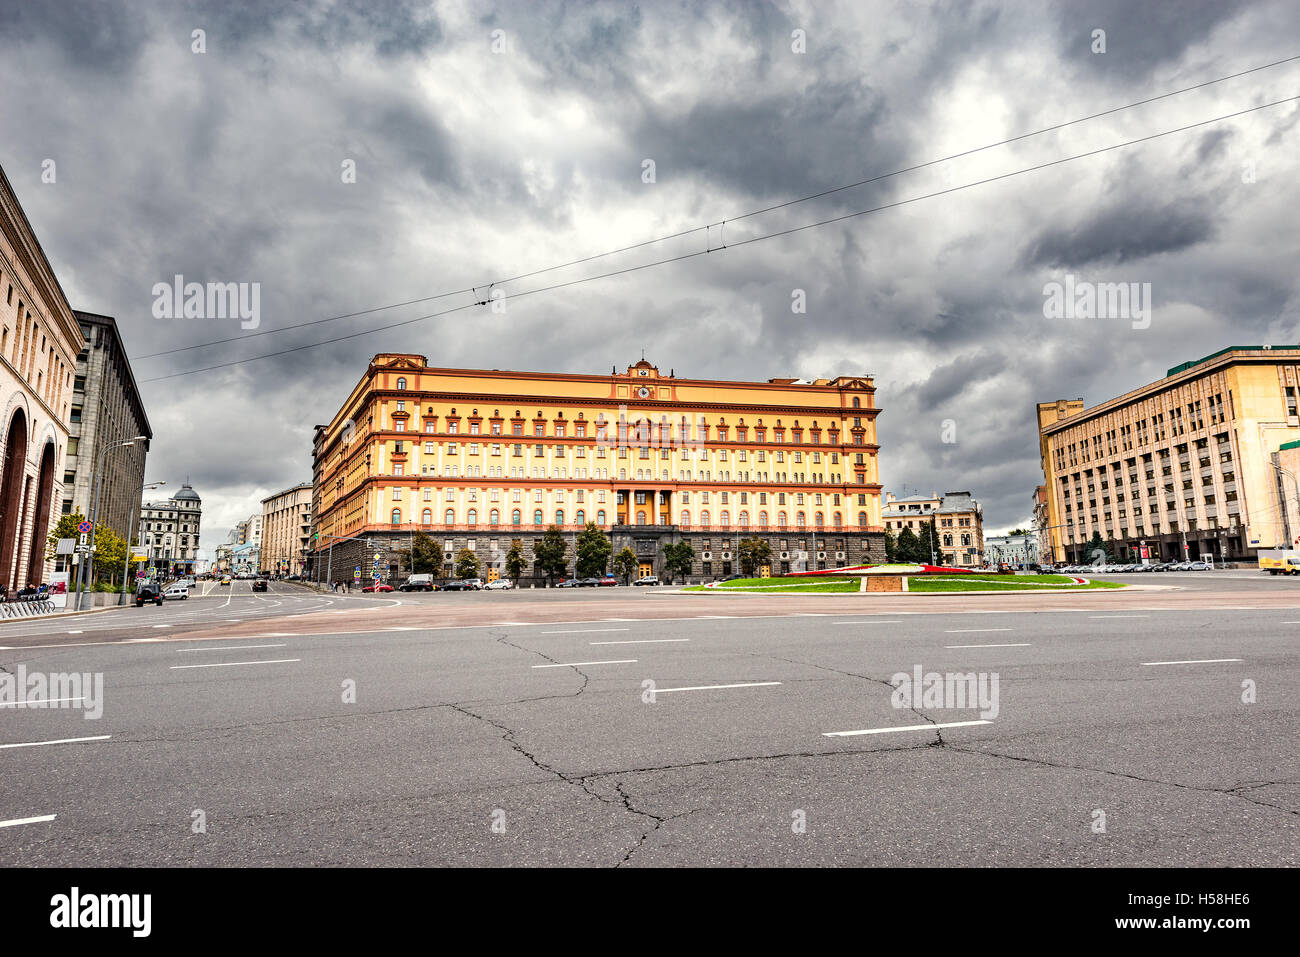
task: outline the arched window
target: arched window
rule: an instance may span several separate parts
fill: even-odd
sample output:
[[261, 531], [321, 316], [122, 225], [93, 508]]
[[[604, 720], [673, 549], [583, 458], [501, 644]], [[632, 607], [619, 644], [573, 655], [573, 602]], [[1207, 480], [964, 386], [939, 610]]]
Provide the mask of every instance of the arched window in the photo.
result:
[[816, 526], [820, 528], [824, 526], [824, 515], [821, 511], [815, 512], [815, 522]]
[[555, 515], [555, 524], [562, 527], [564, 524], [565, 515], [563, 509], [557, 509]]
[[786, 527], [787, 523], [787, 513], [783, 510], [778, 512], [778, 525], [782, 528]]
[[512, 512], [512, 518], [511, 520], [513, 525], [521, 525], [521, 511], [518, 509], [513, 509]]
[[399, 390], [406, 390], [407, 386], [407, 380], [404, 378], [397, 378], [396, 388]]
[[738, 522], [740, 526], [747, 527], [749, 523], [749, 515], [747, 511], [743, 510], [738, 514]]
[[448, 508], [445, 513], [445, 524], [450, 526], [454, 524], [454, 509]]
[[467, 524], [472, 525], [477, 525], [477, 513], [476, 509], [469, 509], [467, 516]]
[[833, 522], [835, 527], [838, 528], [842, 527], [842, 517], [841, 513], [837, 511], [833, 516]]
[[798, 527], [806, 527], [806, 520], [805, 513], [802, 511], [797, 512], [796, 521]]
[[543, 511], [540, 509], [536, 509], [534, 513], [534, 523], [537, 527], [543, 525], [544, 519]]
[[680, 524], [685, 527], [690, 525], [690, 514], [689, 510], [683, 510], [680, 514]]
[[860, 408], [860, 398], [855, 395], [852, 399], [852, 408]]
[[724, 510], [720, 512], [720, 526], [726, 527], [730, 525], [730, 515], [728, 510]]
[[603, 526], [606, 524], [606, 514], [605, 510], [599, 510], [597, 514], [597, 524]]
[[583, 526], [586, 524], [585, 519], [585, 510], [578, 510], [575, 515], [575, 525]]
[[759, 516], [759, 522], [760, 526], [768, 526], [768, 513], [765, 511], [760, 511]]
[[708, 510], [702, 510], [700, 517], [701, 525], [707, 528], [710, 524], [710, 514]]
[[858, 523], [859, 527], [865, 528], [867, 525], [867, 513], [863, 512], [858, 512]]
[[421, 520], [422, 524], [427, 525], [432, 524], [432, 514], [431, 509], [425, 508], [422, 513]]
[[396, 525], [401, 524], [401, 514], [399, 508], [393, 508], [391, 515], [391, 524]]
[[646, 513], [643, 511], [637, 511], [636, 525], [646, 525]]
[[490, 512], [489, 519], [489, 523], [494, 526], [499, 524], [499, 510], [494, 508]]
[[627, 476], [626, 468], [620, 468], [619, 473], [619, 480], [626, 480]]

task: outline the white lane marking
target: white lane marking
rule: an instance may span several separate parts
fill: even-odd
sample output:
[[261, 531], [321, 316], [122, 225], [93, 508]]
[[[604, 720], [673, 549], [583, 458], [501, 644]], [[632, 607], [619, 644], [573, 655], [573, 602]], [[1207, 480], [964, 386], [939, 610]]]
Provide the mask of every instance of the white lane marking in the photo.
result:
[[514, 622], [508, 622], [499, 622], [493, 623], [493, 626], [526, 626], [534, 623]]
[[616, 632], [628, 632], [629, 628], [604, 628], [600, 629], [563, 630], [559, 631], [545, 631], [541, 633], [545, 635], [556, 634], [570, 634], [593, 633]]
[[695, 617], [696, 619], [705, 620], [709, 620], [732, 619], [738, 616], [720, 615], [700, 615]]
[[1168, 665], [1212, 663], [1240, 662], [1244, 659], [1236, 658], [1230, 658], [1228, 659], [1214, 659], [1192, 660], [1146, 662], [1140, 663], [1144, 666]]
[[969, 644], [965, 645], [943, 646], [947, 649], [986, 648], [1025, 647], [1031, 646], [1032, 643], [987, 643], [985, 644]]
[[267, 644], [217, 647], [187, 648], [182, 648], [176, 649], [180, 652], [203, 652], [208, 653], [232, 650], [255, 649], [264, 648], [285, 647], [286, 643], [279, 643], [275, 644]]
[[155, 629], [158, 629], [170, 627], [170, 624], [158, 624], [151, 626]]
[[772, 682], [761, 682], [726, 684], [672, 688], [657, 688], [653, 690], [655, 694], [675, 692], [755, 687], [781, 685], [779, 681]]
[[586, 661], [587, 662], [560, 663], [530, 666], [534, 669], [540, 669], [566, 667], [572, 667], [598, 665], [628, 663], [636, 663], [637, 659], [624, 659], [622, 660]]
[[79, 634], [83, 633], [83, 630], [71, 630], [66, 633], [69, 634]]
[[982, 719], [967, 721], [892, 727], [823, 733], [823, 736], [852, 736], [898, 732], [903, 732], [991, 724], [991, 721]]
[[678, 639], [648, 639], [597, 641], [588, 643], [591, 645], [616, 645], [627, 644], [650, 643], [661, 643], [690, 642], [689, 638], [680, 638]]
[[850, 621], [838, 621], [831, 623], [835, 625], [848, 625], [871, 624], [901, 623], [901, 620], [874, 620]]
[[944, 631], [944, 633], [967, 633], [990, 632], [1004, 632], [1014, 630], [1010, 628], [984, 628], [982, 629], [949, 629]]
[[41, 698], [31, 699], [26, 702], [0, 702], [0, 707], [42, 707], [48, 704], [63, 702], [80, 701], [85, 701], [84, 695], [75, 697], [70, 697], [50, 699], [46, 698]]
[[1089, 619], [1130, 619], [1147, 618], [1150, 616], [1144, 615], [1090, 615]]
[[210, 663], [187, 666], [170, 666], [170, 670], [182, 670], [199, 668], [218, 667], [223, 667], [243, 665], [251, 665], [277, 663], [289, 663], [302, 661], [299, 659], [275, 659], [273, 660], [266, 660], [222, 663]]
[[111, 735], [100, 735], [94, 736], [21, 743], [4, 744], [0, 744], [0, 749], [5, 749], [29, 747], [47, 745], [92, 741], [105, 740], [111, 737]]
[[0, 828], [53, 821], [57, 816], [53, 814], [48, 815], [2, 821], [0, 821]]

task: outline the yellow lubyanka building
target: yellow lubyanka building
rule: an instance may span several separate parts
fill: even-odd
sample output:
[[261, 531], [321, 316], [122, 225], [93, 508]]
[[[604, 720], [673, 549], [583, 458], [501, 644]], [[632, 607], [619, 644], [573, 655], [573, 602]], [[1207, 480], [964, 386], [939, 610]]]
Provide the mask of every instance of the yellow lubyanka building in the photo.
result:
[[1049, 542], [1056, 561], [1091, 561], [1086, 546], [1095, 532], [1115, 545], [1121, 560], [1179, 560], [1202, 557], [1250, 560], [1258, 549], [1288, 546], [1289, 540], [1284, 504], [1290, 479], [1274, 464], [1281, 445], [1299, 439], [1300, 346], [1235, 346], [1170, 370], [1166, 377], [1086, 410], [1082, 398], [1038, 404], [1041, 461], [1046, 482], [1046, 526], [1039, 531]]
[[589, 375], [432, 368], [420, 354], [378, 354], [331, 422], [317, 427], [314, 457], [313, 515], [317, 562], [332, 545], [331, 568], [371, 576], [376, 541], [406, 541], [415, 530], [441, 538], [448, 556], [465, 546], [477, 550], [485, 567], [499, 569], [512, 538], [530, 543], [555, 524], [572, 539], [590, 521], [612, 534], [616, 554], [625, 544], [637, 553], [644, 573], [660, 571], [663, 545], [686, 538], [696, 547], [696, 576], [710, 577], [730, 572], [738, 539], [765, 536], [773, 548], [773, 573], [883, 556], [873, 383], [869, 377], [741, 382], [677, 378], [642, 359], [621, 373]]

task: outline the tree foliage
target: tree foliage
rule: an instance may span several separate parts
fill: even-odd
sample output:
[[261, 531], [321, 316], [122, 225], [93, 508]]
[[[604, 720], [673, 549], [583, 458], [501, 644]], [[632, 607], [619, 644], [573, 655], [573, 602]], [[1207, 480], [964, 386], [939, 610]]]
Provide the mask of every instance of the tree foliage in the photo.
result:
[[671, 585], [673, 577], [680, 577], [684, 581], [691, 571], [695, 557], [695, 550], [689, 541], [682, 541], [667, 545], [664, 549], [664, 566]]
[[748, 538], [740, 541], [737, 548], [737, 555], [741, 569], [741, 573], [746, 577], [753, 577], [762, 565], [770, 563], [772, 552], [771, 546], [766, 540], [757, 538]]
[[555, 578], [564, 576], [568, 566], [567, 543], [559, 526], [551, 525], [546, 530], [541, 541], [534, 548], [534, 557], [550, 584], [554, 584]]
[[519, 579], [527, 567], [527, 561], [524, 555], [522, 541], [514, 538], [505, 559], [505, 565], [507, 576], [517, 585]]
[[626, 547], [613, 558], [613, 564], [616, 571], [623, 579], [626, 585], [638, 568], [639, 562], [637, 556], [630, 547]]
[[479, 578], [480, 568], [480, 562], [476, 553], [465, 546], [457, 554], [455, 567], [457, 576], [462, 579]]
[[588, 522], [576, 540], [576, 562], [577, 576], [581, 578], [599, 577], [605, 574], [613, 548], [611, 540], [595, 522]]

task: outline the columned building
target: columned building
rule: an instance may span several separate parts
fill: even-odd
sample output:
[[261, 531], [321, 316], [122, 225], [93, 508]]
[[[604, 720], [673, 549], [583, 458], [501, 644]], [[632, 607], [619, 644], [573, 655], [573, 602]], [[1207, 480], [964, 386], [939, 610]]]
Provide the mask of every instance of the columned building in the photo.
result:
[[772, 547], [772, 574], [883, 557], [874, 384], [869, 376], [744, 382], [678, 378], [643, 360], [606, 376], [431, 368], [420, 354], [379, 354], [328, 426], [318, 428], [314, 442], [315, 570], [318, 576], [370, 578], [384, 549], [407, 548], [416, 531], [441, 540], [447, 576], [461, 547], [476, 550], [484, 567], [504, 574], [504, 556], [517, 537], [531, 560], [533, 545], [550, 526], [558, 526], [568, 539], [571, 570], [574, 540], [588, 522], [610, 534], [616, 552], [631, 547], [644, 574], [663, 574], [663, 546], [686, 539], [696, 550], [692, 578], [713, 578], [739, 569], [735, 549], [742, 538], [765, 538]]
[[57, 519], [65, 493], [63, 477], [66, 456], [78, 450], [69, 430], [76, 358], [82, 347], [82, 334], [64, 294], [4, 172], [0, 168], [0, 585], [11, 594], [21, 587], [46, 581], [54, 565], [46, 560], [48, 532]]
[[[69, 429], [77, 451], [68, 453], [64, 469], [63, 515], [78, 513], [90, 519], [94, 508], [97, 465], [98, 469], [99, 499], [97, 521], [127, 539], [142, 492], [147, 450], [152, 433], [115, 320], [111, 317], [75, 311], [85, 343], [76, 361]], [[147, 439], [125, 447], [121, 444], [142, 435]]]
[[199, 543], [202, 505], [201, 500], [187, 480], [171, 499], [142, 503], [139, 531], [140, 546], [149, 556], [147, 567], [155, 568], [155, 576], [172, 577], [195, 574]]
[[311, 483], [302, 483], [262, 500], [260, 563], [262, 572], [283, 576], [303, 573], [305, 558], [311, 534], [311, 507], [313, 488]]
[[1296, 478], [1284, 462], [1287, 444], [1300, 440], [1300, 345], [1264, 346], [1234, 346], [1170, 369], [1164, 378], [1087, 409], [1083, 399], [1063, 399], [1038, 405], [1040, 455], [1047, 488], [1046, 530], [1055, 561], [1088, 561], [1087, 544], [1097, 533], [1119, 561], [1208, 559], [1253, 560], [1259, 549], [1295, 546], [1296, 528], [1288, 521], [1287, 498]]

